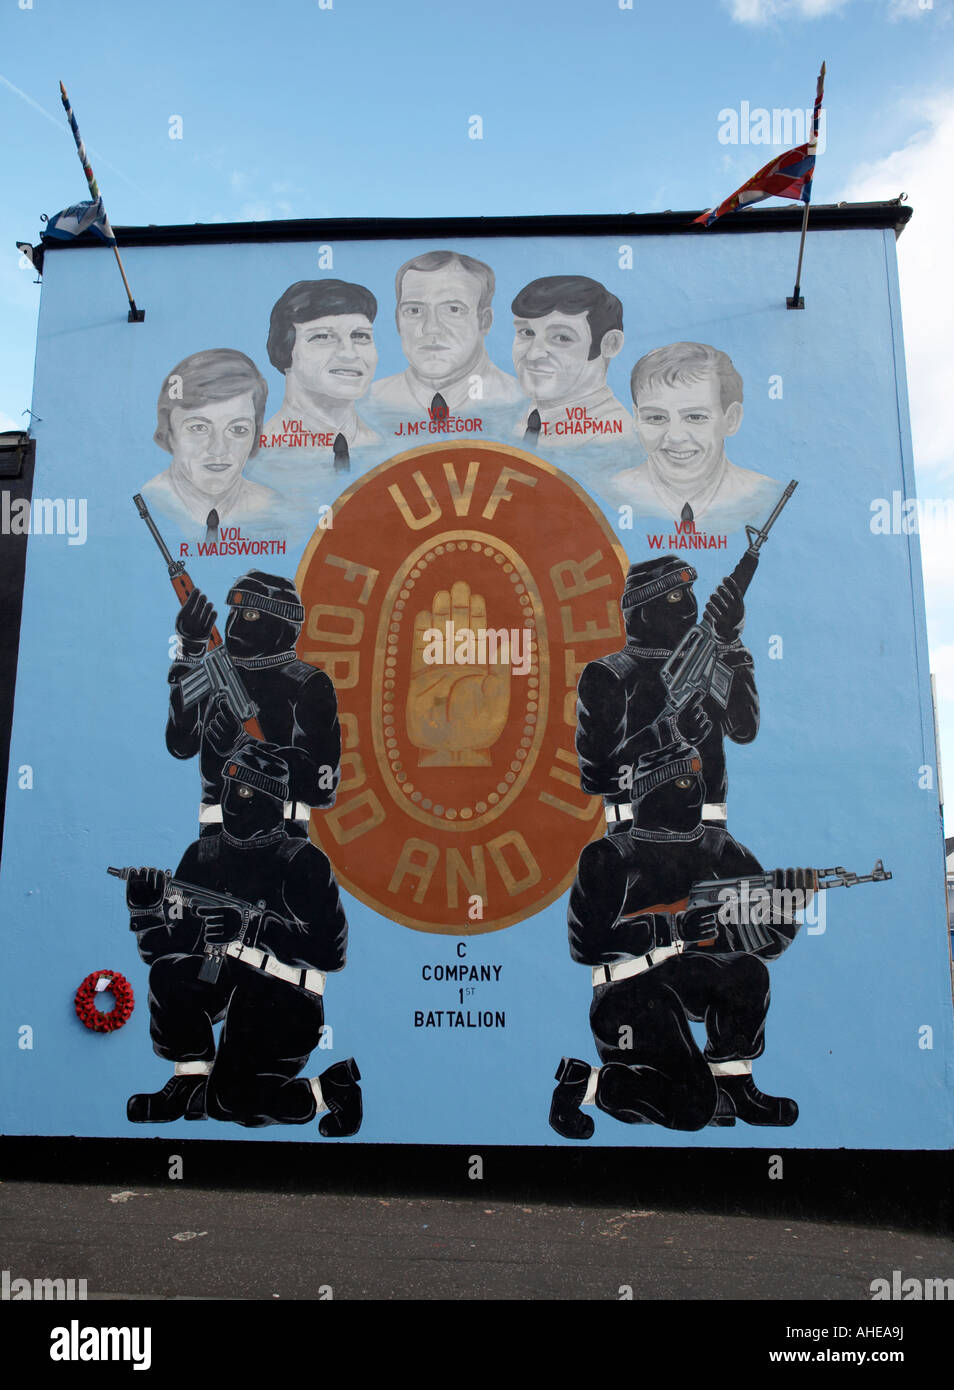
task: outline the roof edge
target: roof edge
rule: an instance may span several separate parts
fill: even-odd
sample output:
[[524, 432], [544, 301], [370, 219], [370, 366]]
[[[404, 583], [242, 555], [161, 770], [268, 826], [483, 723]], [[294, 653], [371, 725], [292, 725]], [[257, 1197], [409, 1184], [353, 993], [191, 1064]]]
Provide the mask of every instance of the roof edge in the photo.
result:
[[[633, 235], [709, 235], [800, 230], [803, 213], [802, 204], [777, 208], [752, 208], [724, 216], [707, 229], [693, 223], [701, 210], [606, 214], [565, 214], [521, 216], [389, 218], [335, 218], [133, 226], [113, 227], [121, 247], [258, 242], [481, 237], [533, 234], [539, 236], [618, 234]], [[912, 209], [898, 198], [882, 202], [826, 204], [812, 205], [808, 231], [857, 228], [891, 228], [898, 236], [912, 216]], [[103, 244], [87, 232], [80, 238], [68, 241], [44, 237], [41, 242], [44, 252]]]

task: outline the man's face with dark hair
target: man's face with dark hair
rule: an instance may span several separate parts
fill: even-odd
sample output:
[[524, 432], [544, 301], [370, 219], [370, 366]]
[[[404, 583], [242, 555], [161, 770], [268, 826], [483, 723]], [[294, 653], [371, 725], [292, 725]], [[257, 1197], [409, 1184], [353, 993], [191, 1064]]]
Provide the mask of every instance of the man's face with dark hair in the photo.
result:
[[587, 364], [590, 360], [591, 335], [587, 313], [569, 314], [556, 310], [540, 318], [515, 318], [515, 336], [513, 350], [513, 362], [522, 388], [529, 397], [543, 403], [568, 399], [574, 395], [581, 376], [587, 375]]
[[285, 374], [287, 383], [294, 383], [301, 393], [314, 399], [353, 400], [365, 394], [370, 386], [378, 358], [371, 321], [364, 314], [342, 314], [326, 316], [296, 324], [291, 364]]
[[484, 337], [492, 321], [491, 309], [478, 310], [481, 288], [478, 278], [450, 263], [439, 270], [425, 271], [410, 269], [403, 276], [397, 311], [397, 322], [405, 355], [415, 374], [435, 389], [460, 379], [480, 359]]
[[252, 393], [248, 392], [222, 401], [210, 401], [195, 407], [186, 408], [176, 405], [170, 412], [168, 434], [172, 456], [172, 473], [212, 499], [225, 494], [241, 475], [255, 442], [256, 413]]
[[588, 313], [584, 311], [572, 315], [558, 309], [538, 318], [516, 317], [513, 361], [520, 384], [527, 396], [543, 405], [565, 403], [570, 404], [605, 385], [608, 361], [622, 347], [623, 337], [621, 330], [612, 330], [604, 334], [601, 344], [593, 345]]

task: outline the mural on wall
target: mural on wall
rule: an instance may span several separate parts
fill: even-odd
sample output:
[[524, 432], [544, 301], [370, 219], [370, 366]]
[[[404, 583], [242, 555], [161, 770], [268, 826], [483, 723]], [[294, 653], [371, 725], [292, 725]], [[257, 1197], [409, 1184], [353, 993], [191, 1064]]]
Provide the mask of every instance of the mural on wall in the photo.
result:
[[[127, 1117], [138, 1124], [209, 1117], [246, 1124], [305, 1123], [326, 1107], [322, 1134], [352, 1135], [361, 1123], [360, 1073], [350, 1057], [308, 1082], [298, 1077], [322, 1036], [324, 974], [342, 968], [347, 930], [332, 863], [347, 889], [391, 923], [464, 938], [513, 926], [569, 892], [570, 957], [593, 971], [591, 1027], [601, 1065], [563, 1057], [548, 1122], [563, 1139], [589, 1139], [596, 1128], [584, 1105], [624, 1121], [689, 1131], [712, 1125], [792, 1126], [797, 1102], [763, 1093], [752, 1078], [770, 1001], [767, 963], [788, 947], [820, 881], [814, 869], [763, 870], [728, 830], [725, 740], [748, 745], [759, 732], [753, 657], [742, 641], [746, 593], [770, 530], [796, 488], [729, 462], [724, 443], [742, 424], [742, 380], [726, 352], [680, 341], [645, 353], [631, 371], [633, 417], [607, 384], [608, 367], [624, 347], [622, 301], [585, 275], [548, 275], [530, 281], [514, 297], [513, 379], [487, 356], [495, 278], [490, 266], [463, 253], [435, 250], [408, 259], [396, 273], [396, 321], [407, 369], [376, 381], [375, 296], [364, 286], [333, 278], [294, 282], [271, 308], [267, 357], [284, 378], [283, 401], [265, 421], [265, 383], [245, 354], [224, 350], [194, 354], [165, 378], [155, 439], [173, 453], [173, 466], [144, 490], [167, 508], [172, 494], [212, 535], [224, 519], [276, 517], [310, 531], [296, 581], [252, 570], [232, 585], [224, 642], [211, 604], [166, 548], [142, 498], [135, 499], [161, 550], [179, 599], [166, 744], [176, 759], [200, 758], [199, 836], [172, 875], [124, 869], [132, 925], [149, 972], [152, 1045], [176, 1070], [163, 1090], [130, 1098]], [[553, 448], [587, 471], [591, 445], [609, 449], [609, 492], [634, 515], [671, 517], [681, 548], [708, 548], [715, 532], [747, 527], [747, 552], [697, 614], [695, 569], [676, 553], [630, 563], [588, 493], [545, 458]], [[739, 893], [775, 893], [763, 919], [726, 914], [723, 887]], [[466, 434], [386, 458], [397, 440]], [[327, 525], [314, 515], [331, 482], [334, 499]], [[646, 461], [619, 467], [641, 445]], [[704, 1051], [689, 1026], [705, 1022]]]
[[[269, 361], [286, 378], [282, 406], [264, 423], [259, 441], [263, 450], [295, 450], [293, 455], [269, 456], [267, 470], [285, 489], [305, 486], [317, 471], [315, 459], [339, 472], [349, 472], [352, 452], [380, 442], [380, 436], [360, 417], [355, 406], [371, 387], [377, 360], [373, 328], [378, 302], [367, 288], [334, 279], [298, 282], [287, 289], [272, 308], [267, 345]], [[310, 455], [307, 465], [302, 464], [302, 455]]]
[[212, 545], [219, 541], [222, 527], [247, 526], [262, 534], [280, 529], [276, 510], [280, 500], [275, 491], [245, 477], [246, 463], [258, 452], [268, 388], [264, 378], [246, 354], [225, 347], [193, 353], [177, 364], [165, 377], [158, 398], [155, 442], [173, 456], [170, 466], [143, 485], [142, 494], [157, 513], [176, 522], [182, 532]]
[[312, 833], [330, 856], [349, 891], [389, 919], [425, 931], [461, 935], [495, 931], [539, 911], [567, 889], [580, 848], [600, 829], [600, 801], [578, 788], [573, 747], [577, 674], [590, 656], [622, 633], [615, 594], [626, 559], [605, 520], [579, 487], [553, 466], [505, 444], [423, 445], [380, 466], [336, 500], [334, 529], [316, 531], [299, 568], [298, 582], [307, 615], [298, 650], [304, 659], [329, 671], [338, 692], [343, 736], [343, 774], [335, 810], [312, 821]]
[[[593, 1136], [595, 1123], [580, 1107], [594, 1106], [626, 1124], [650, 1123], [688, 1132], [711, 1125], [791, 1126], [799, 1115], [795, 1100], [763, 1094], [752, 1077], [752, 1063], [763, 1054], [770, 993], [767, 965], [788, 947], [817, 888], [834, 886], [812, 869], [783, 869], [764, 876], [759, 862], [726, 829], [728, 785], [723, 740], [750, 743], [758, 733], [759, 713], [751, 653], [741, 644], [745, 594], [770, 530], [796, 488], [792, 481], [761, 528], [749, 526], [749, 547], [731, 574], [714, 590], [697, 625], [692, 569], [673, 556], [631, 565], [621, 601], [628, 641], [624, 649], [589, 664], [580, 675], [577, 742], [582, 788], [603, 793], [608, 832], [584, 848], [568, 903], [569, 954], [592, 971], [590, 1022], [601, 1066], [564, 1056], [557, 1070], [549, 1123], [564, 1138], [586, 1140]], [[840, 870], [821, 870], [848, 883], [890, 880], [880, 861], [865, 879]], [[699, 1048], [688, 1024], [705, 1024], [706, 1048]]]
[[[177, 652], [169, 671], [170, 701], [165, 744], [176, 759], [200, 758], [199, 838], [187, 849], [174, 878], [154, 869], [113, 871], [126, 879], [130, 924], [149, 972], [150, 1031], [156, 1055], [174, 1063], [176, 1072], [161, 1091], [131, 1096], [126, 1116], [137, 1124], [212, 1117], [252, 1127], [276, 1123], [304, 1124], [326, 1109], [319, 1132], [341, 1138], [357, 1132], [362, 1118], [360, 1075], [351, 1057], [308, 1081], [297, 1079], [314, 1048], [322, 1044], [324, 976], [345, 966], [347, 924], [328, 857], [306, 839], [311, 808], [332, 806], [340, 775], [340, 732], [334, 687], [328, 674], [299, 660], [294, 647], [306, 614], [292, 580], [254, 570], [239, 578], [228, 592], [229, 617], [222, 640], [212, 605], [169, 552], [141, 495], [133, 500], [159, 547], [180, 605], [176, 620]], [[222, 1023], [218, 1046], [212, 1030]]]
[[398, 269], [395, 282], [397, 328], [408, 367], [403, 371], [377, 381], [372, 388], [372, 404], [377, 410], [386, 434], [399, 438], [426, 432], [447, 434], [474, 433], [493, 438], [493, 423], [501, 418], [501, 408], [513, 405], [522, 398], [518, 382], [491, 361], [484, 342], [493, 322], [494, 271], [484, 262], [459, 252], [435, 250], [411, 258]]
[[[31, 536], [0, 894], [16, 949], [56, 961], [71, 997], [80, 980], [127, 979], [135, 1006], [126, 1026], [99, 1033], [72, 1015], [79, 1083], [37, 1119], [52, 1083], [15, 1075], [12, 1125], [32, 1131], [274, 1140], [712, 1147], [771, 1144], [933, 1147], [945, 1142], [946, 958], [936, 966], [930, 852], [938, 814], [925, 648], [913, 540], [868, 529], [869, 491], [888, 497], [904, 482], [893, 307], [871, 289], [887, 264], [881, 230], [830, 238], [832, 304], [858, 279], [857, 326], [840, 316], [765, 314], [775, 238], [645, 235], [634, 248], [604, 234], [479, 236], [443, 245], [428, 224], [415, 239], [350, 236], [335, 244], [273, 241], [144, 247], [157, 308], [137, 330], [88, 322], [90, 259], [59, 251], [47, 286], [37, 364], [38, 491], [66, 497], [80, 475], [89, 494], [89, 545]], [[818, 629], [836, 566], [866, 593], [852, 621]], [[882, 982], [900, 911], [908, 921], [903, 998]], [[41, 717], [53, 698], [67, 700], [99, 735], [84, 742]], [[107, 571], [126, 639], [103, 648], [101, 596]], [[881, 1027], [864, 1029], [847, 998], [877, 1003]], [[164, 452], [161, 473], [137, 456], [149, 432]], [[104, 686], [116, 694], [108, 727], [96, 722]], [[874, 883], [879, 892], [831, 895], [826, 888]], [[104, 868], [124, 881], [128, 918]]]
[[769, 509], [780, 485], [770, 477], [731, 463], [725, 453], [725, 439], [737, 433], [743, 417], [743, 381], [727, 354], [705, 344], [684, 342], [657, 348], [639, 359], [632, 371], [631, 388], [638, 438], [647, 456], [644, 463], [624, 469], [612, 480], [612, 493], [632, 508], [635, 515], [671, 517], [685, 536], [701, 533], [702, 539], [687, 542], [691, 548], [708, 546], [707, 534], [738, 530]]
[[288, 764], [264, 745], [250, 740], [224, 762], [220, 832], [196, 840], [185, 852], [173, 878], [155, 869], [125, 869], [127, 901], [141, 959], [149, 966], [150, 1033], [155, 1054], [174, 1065], [174, 1074], [159, 1092], [133, 1094], [127, 1102], [127, 1118], [136, 1124], [212, 1118], [251, 1127], [275, 1124], [306, 1124], [323, 1112], [318, 1128], [323, 1136], [342, 1137], [356, 1133], [362, 1120], [361, 1078], [353, 1057], [334, 1063], [313, 1079], [299, 1077], [313, 1050], [323, 1044], [325, 975], [345, 967], [348, 928], [327, 856], [303, 838], [289, 834], [284, 810], [290, 791]]
[[[764, 1029], [769, 1000], [767, 960], [779, 956], [796, 932], [792, 911], [775, 915], [753, 954], [735, 946], [719, 923], [716, 906], [688, 907], [690, 890], [697, 881], [761, 873], [761, 865], [726, 830], [701, 820], [706, 787], [700, 753], [681, 740], [640, 756], [632, 782], [632, 820], [623, 834], [608, 835], [584, 850], [569, 906], [570, 950], [574, 959], [592, 968], [593, 992], [590, 1022], [602, 1066], [594, 1069], [574, 1058], [562, 1059], [549, 1122], [564, 1137], [587, 1139], [595, 1124], [579, 1107], [588, 1103], [627, 1123], [652, 1122], [674, 1129], [696, 1130], [711, 1122], [733, 1124], [736, 1116], [753, 1125], [793, 1125], [799, 1110], [794, 1100], [764, 1095], [751, 1078], [752, 1061], [764, 1050]], [[708, 1041], [702, 1054], [687, 1025], [705, 1020]], [[808, 880], [798, 871], [783, 886], [805, 889]], [[808, 906], [804, 891], [797, 906]]]
[[622, 438], [634, 433], [629, 410], [615, 397], [606, 382], [608, 363], [624, 347], [622, 303], [600, 283], [585, 276], [546, 276], [525, 286], [513, 300], [514, 330], [513, 360], [520, 384], [530, 403], [530, 409], [517, 423], [516, 432], [531, 449], [538, 443], [554, 447], [578, 444], [584, 439]]

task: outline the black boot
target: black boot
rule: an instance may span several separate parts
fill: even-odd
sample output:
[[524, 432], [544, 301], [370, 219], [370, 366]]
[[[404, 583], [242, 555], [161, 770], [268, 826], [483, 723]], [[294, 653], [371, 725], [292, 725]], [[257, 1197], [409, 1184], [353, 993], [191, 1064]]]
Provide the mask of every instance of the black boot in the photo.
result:
[[319, 1121], [319, 1132], [326, 1137], [344, 1137], [355, 1134], [360, 1127], [363, 1115], [361, 1090], [359, 1085], [360, 1073], [354, 1058], [349, 1058], [330, 1067], [318, 1077], [323, 1099], [329, 1110]]
[[[206, 1075], [174, 1075], [160, 1092], [135, 1094], [127, 1101], [127, 1120], [136, 1123], [164, 1123], [180, 1119], [185, 1115], [189, 1118], [201, 1118], [205, 1117], [186, 1113], [194, 1106], [193, 1097], [197, 1091], [204, 1095]], [[199, 1104], [205, 1106], [200, 1099]]]
[[736, 1117], [750, 1125], [780, 1127], [790, 1126], [798, 1119], [798, 1104], [789, 1098], [766, 1095], [757, 1088], [750, 1074], [734, 1076], [716, 1076], [719, 1098], [716, 1111], [711, 1123], [718, 1125], [733, 1125]]
[[642, 1098], [638, 1084], [630, 1067], [621, 1063], [608, 1063], [602, 1067], [597, 1085], [596, 1102], [598, 1107], [622, 1122], [631, 1124], [652, 1122], [638, 1107]]
[[189, 1099], [186, 1106], [185, 1117], [186, 1121], [199, 1121], [208, 1119], [208, 1114], [206, 1106], [207, 1076], [198, 1077], [199, 1082]]
[[589, 1064], [578, 1059], [564, 1057], [558, 1067], [555, 1077], [558, 1083], [554, 1090], [549, 1115], [549, 1124], [558, 1134], [569, 1139], [586, 1140], [592, 1136], [595, 1126], [593, 1119], [582, 1113], [580, 1107], [588, 1086], [591, 1068]]

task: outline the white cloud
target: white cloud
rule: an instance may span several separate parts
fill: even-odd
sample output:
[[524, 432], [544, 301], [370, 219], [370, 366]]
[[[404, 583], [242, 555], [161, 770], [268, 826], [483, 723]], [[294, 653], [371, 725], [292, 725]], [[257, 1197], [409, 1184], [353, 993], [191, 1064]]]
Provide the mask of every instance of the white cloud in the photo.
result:
[[931, 662], [932, 670], [937, 680], [939, 701], [950, 697], [954, 692], [954, 643], [940, 645], [933, 649]]
[[[954, 324], [949, 307], [954, 300], [954, 268], [951, 250], [951, 226], [954, 215], [954, 197], [947, 174], [954, 160], [954, 89], [925, 101], [917, 110], [923, 126], [911, 140], [882, 159], [857, 169], [840, 196], [849, 201], [882, 200], [906, 191], [915, 213], [898, 241], [899, 276], [917, 488], [921, 500], [950, 498], [954, 489], [954, 444], [948, 422], [951, 364], [954, 354]], [[946, 795], [954, 807], [954, 603], [954, 526], [940, 521], [923, 527], [920, 534], [931, 666], [936, 675], [942, 764], [947, 770]]]
[[0, 410], [0, 432], [4, 432], [21, 430], [26, 428], [25, 424], [19, 424], [11, 417], [4, 412]]
[[882, 200], [906, 191], [915, 214], [897, 242], [907, 368], [916, 464], [920, 472], [934, 471], [947, 487], [954, 483], [954, 448], [948, 415], [954, 336], [950, 307], [954, 300], [954, 259], [951, 248], [951, 227], [954, 222], [954, 194], [948, 174], [954, 162], [954, 90], [927, 101], [921, 108], [925, 126], [913, 139], [881, 160], [856, 170], [842, 196], [849, 201]]
[[259, 221], [278, 220], [293, 217], [293, 207], [291, 203], [284, 199], [271, 200], [260, 199], [244, 203], [240, 209], [239, 218], [243, 221]]
[[[766, 25], [776, 20], [795, 19], [816, 19], [839, 13], [853, 0], [722, 0], [734, 22], [752, 25]], [[887, 19], [892, 22], [911, 19], [916, 20], [933, 13], [938, 22], [945, 22], [951, 18], [949, 13], [937, 14], [936, 9], [944, 0], [874, 0], [884, 11]]]
[[851, 0], [724, 0], [734, 21], [741, 23], [757, 25], [767, 24], [775, 19], [796, 18], [812, 19], [839, 12]]
[[934, 0], [889, 0], [889, 9], [888, 18], [893, 21], [908, 19], [919, 19], [934, 9]]

